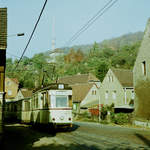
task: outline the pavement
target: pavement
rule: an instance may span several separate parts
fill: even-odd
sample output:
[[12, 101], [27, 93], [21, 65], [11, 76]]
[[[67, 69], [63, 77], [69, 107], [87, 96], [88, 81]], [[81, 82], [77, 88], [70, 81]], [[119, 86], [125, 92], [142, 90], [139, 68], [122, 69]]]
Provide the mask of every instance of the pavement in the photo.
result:
[[11, 150], [9, 149], [18, 150], [150, 150], [150, 130], [139, 128], [141, 129], [135, 128], [121, 127], [117, 126], [105, 125], [97, 123], [78, 122], [74, 122], [73, 128], [67, 129], [58, 129], [54, 132], [55, 131], [50, 128], [33, 128], [32, 126], [21, 124], [10, 124], [5, 126], [5, 135], [4, 148], [1, 150]]

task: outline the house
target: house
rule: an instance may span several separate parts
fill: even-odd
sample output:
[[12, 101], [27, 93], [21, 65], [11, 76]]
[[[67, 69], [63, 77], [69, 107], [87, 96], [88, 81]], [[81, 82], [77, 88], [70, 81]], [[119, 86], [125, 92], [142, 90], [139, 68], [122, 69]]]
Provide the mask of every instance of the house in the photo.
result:
[[[134, 66], [133, 71], [134, 86], [136, 90], [136, 88], [141, 81], [150, 81], [150, 18], [147, 23], [146, 28], [144, 33], [145, 33], [140, 47], [139, 50]], [[150, 97], [148, 97], [150, 90], [148, 84], [148, 89], [145, 85], [145, 87], [140, 86], [140, 88], [145, 88], [141, 96], [141, 102], [139, 99], [136, 92], [135, 97], [135, 114], [137, 114], [137, 110], [139, 106], [142, 108], [140, 108], [143, 113], [148, 114], [150, 115], [149, 107], [150, 100], [149, 102]], [[147, 97], [146, 94], [144, 92], [147, 92]], [[144, 112], [144, 111], [148, 111], [146, 112]]]
[[92, 86], [89, 91], [85, 97], [82, 101], [80, 105], [81, 108], [91, 108], [96, 106], [99, 105], [100, 101], [99, 102], [100, 98], [100, 93], [99, 95], [100, 91], [99, 93], [100, 84], [97, 84], [93, 83]]
[[28, 99], [31, 98], [32, 94], [32, 90], [24, 89], [20, 89], [17, 94], [15, 99], [18, 100], [24, 99]]
[[5, 90], [6, 94], [5, 97], [6, 101], [10, 101], [15, 100], [15, 98], [18, 92], [19, 83], [17, 79], [15, 78], [10, 78], [6, 77], [5, 80]]
[[63, 77], [58, 79], [58, 83], [63, 83], [68, 84], [72, 87], [73, 95], [73, 113], [75, 114], [79, 114], [80, 112], [80, 104], [86, 97], [90, 91], [90, 90], [93, 86], [95, 84], [100, 84], [100, 83], [99, 79], [94, 76], [94, 75], [90, 73], [88, 74], [78, 74], [76, 75]]
[[118, 109], [131, 109], [133, 110], [134, 91], [133, 84], [133, 74], [131, 70], [121, 69], [109, 69], [101, 85], [100, 90], [100, 103], [104, 105], [109, 105], [114, 104], [114, 108], [117, 110]]
[[78, 114], [81, 113], [80, 108], [80, 104], [85, 98], [89, 92], [93, 85], [93, 83], [89, 84], [90, 83], [86, 83], [84, 84], [80, 84], [72, 85], [72, 90], [73, 96], [72, 94], [73, 98], [72, 96], [73, 102], [73, 112], [74, 114]]

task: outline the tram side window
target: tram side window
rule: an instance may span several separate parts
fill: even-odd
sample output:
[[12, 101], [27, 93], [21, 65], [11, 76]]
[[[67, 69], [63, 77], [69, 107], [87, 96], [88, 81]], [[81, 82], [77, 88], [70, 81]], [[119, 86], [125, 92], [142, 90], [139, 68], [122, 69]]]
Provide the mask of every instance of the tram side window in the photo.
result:
[[31, 109], [33, 109], [33, 96], [31, 99]]
[[36, 95], [35, 99], [36, 103], [36, 108], [38, 108], [38, 97]]
[[14, 112], [18, 111], [17, 110], [17, 105], [15, 103], [14, 108]]
[[26, 101], [25, 102], [25, 111], [29, 111], [30, 109], [30, 102]]
[[68, 100], [67, 96], [56, 96], [56, 107], [68, 107]]
[[42, 95], [42, 108], [47, 108], [48, 106], [48, 100], [47, 95], [48, 94], [44, 93]]
[[50, 98], [48, 93], [45, 93], [45, 108], [48, 108], [49, 102], [49, 100]]
[[72, 107], [72, 95], [70, 95], [68, 96], [69, 100], [69, 107]]

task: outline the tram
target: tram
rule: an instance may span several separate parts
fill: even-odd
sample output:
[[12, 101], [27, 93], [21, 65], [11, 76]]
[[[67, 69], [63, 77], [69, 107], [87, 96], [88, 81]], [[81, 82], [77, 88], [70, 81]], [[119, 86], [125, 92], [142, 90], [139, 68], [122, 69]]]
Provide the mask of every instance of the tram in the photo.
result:
[[44, 88], [34, 91], [33, 92], [32, 97], [28, 98], [21, 99], [17, 101], [13, 102], [9, 103], [11, 102], [6, 103], [5, 116], [7, 119], [11, 119], [12, 116], [17, 120], [21, 121], [22, 123], [41, 124], [39, 125], [46, 124], [44, 125], [52, 124], [56, 127], [57, 126], [66, 126], [71, 127], [73, 118], [72, 117], [72, 88], [70, 87], [66, 84], [60, 84], [54, 83], [56, 84], [51, 84], [48, 86]]

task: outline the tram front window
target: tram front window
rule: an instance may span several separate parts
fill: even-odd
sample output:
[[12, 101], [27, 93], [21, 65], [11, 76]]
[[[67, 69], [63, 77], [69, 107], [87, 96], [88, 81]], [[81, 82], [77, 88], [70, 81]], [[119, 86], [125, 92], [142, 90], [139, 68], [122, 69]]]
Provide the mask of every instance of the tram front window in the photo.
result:
[[56, 107], [68, 107], [68, 101], [67, 96], [56, 96]]

